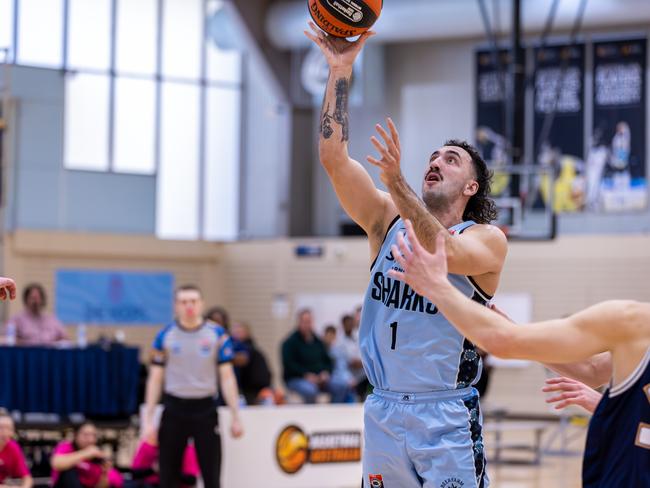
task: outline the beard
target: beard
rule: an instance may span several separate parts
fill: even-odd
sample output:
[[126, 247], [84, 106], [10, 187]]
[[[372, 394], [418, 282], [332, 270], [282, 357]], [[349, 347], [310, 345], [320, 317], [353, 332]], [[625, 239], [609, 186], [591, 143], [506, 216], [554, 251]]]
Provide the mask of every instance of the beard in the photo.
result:
[[450, 198], [445, 194], [437, 189], [435, 190], [423, 190], [422, 199], [426, 206], [430, 212], [435, 212], [438, 210], [448, 208], [450, 203]]

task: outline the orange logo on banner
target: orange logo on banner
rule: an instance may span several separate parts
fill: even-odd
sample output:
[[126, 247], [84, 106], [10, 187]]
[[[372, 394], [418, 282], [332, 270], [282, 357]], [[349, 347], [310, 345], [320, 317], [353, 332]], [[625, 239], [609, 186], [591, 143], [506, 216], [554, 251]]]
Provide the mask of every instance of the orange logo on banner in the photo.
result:
[[276, 458], [279, 466], [285, 473], [293, 474], [297, 472], [308, 462], [312, 464], [339, 463], [344, 462], [357, 462], [361, 460], [361, 432], [326, 432], [314, 433], [308, 436], [298, 426], [290, 425], [283, 429], [278, 436], [276, 443]]

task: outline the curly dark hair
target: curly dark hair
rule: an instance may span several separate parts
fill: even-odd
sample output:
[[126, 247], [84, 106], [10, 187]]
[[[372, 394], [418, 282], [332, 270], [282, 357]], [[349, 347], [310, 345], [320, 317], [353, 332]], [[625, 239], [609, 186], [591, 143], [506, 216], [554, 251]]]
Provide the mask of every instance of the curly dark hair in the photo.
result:
[[497, 219], [498, 215], [498, 210], [494, 200], [490, 198], [491, 190], [491, 182], [493, 174], [475, 147], [463, 140], [450, 139], [445, 142], [444, 146], [454, 146], [459, 147], [466, 151], [471, 157], [474, 167], [479, 188], [476, 194], [472, 196], [468, 202], [463, 214], [463, 220], [467, 221], [472, 220], [477, 223], [482, 224], [488, 224]]

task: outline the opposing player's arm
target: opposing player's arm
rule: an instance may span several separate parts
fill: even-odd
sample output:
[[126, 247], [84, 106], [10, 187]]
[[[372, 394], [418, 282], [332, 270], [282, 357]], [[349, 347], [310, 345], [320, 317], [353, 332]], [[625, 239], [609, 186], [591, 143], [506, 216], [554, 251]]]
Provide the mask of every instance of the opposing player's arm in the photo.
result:
[[574, 363], [562, 364], [548, 363], [544, 365], [559, 374], [579, 381], [593, 388], [599, 387], [609, 382], [613, 373], [612, 356], [610, 352], [606, 352], [596, 355], [584, 361]]
[[516, 325], [501, 315], [469, 299], [450, 283], [447, 276], [448, 270], [445, 248], [445, 233], [440, 233], [437, 238], [435, 254], [429, 253], [418, 241], [411, 223], [407, 220], [406, 225], [412, 250], [406, 243], [402, 235], [398, 237], [399, 248], [393, 245], [393, 254], [403, 271], [390, 270], [391, 276], [406, 282], [418, 293], [430, 299], [463, 335], [483, 349], [499, 357], [536, 360], [540, 362], [561, 363], [580, 361], [637, 339], [650, 315], [650, 306], [628, 301], [612, 301], [599, 304], [566, 318], [520, 326]]

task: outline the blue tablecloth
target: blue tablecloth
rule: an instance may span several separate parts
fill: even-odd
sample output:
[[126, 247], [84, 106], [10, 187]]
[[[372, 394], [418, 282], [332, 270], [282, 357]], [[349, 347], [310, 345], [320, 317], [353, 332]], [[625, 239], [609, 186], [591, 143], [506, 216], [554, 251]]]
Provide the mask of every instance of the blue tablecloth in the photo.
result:
[[12, 411], [52, 413], [63, 415], [82, 413], [88, 416], [126, 416], [136, 412], [139, 375], [138, 348], [114, 346], [107, 350], [94, 346], [83, 349], [58, 349], [39, 347], [0, 347], [0, 406]]

